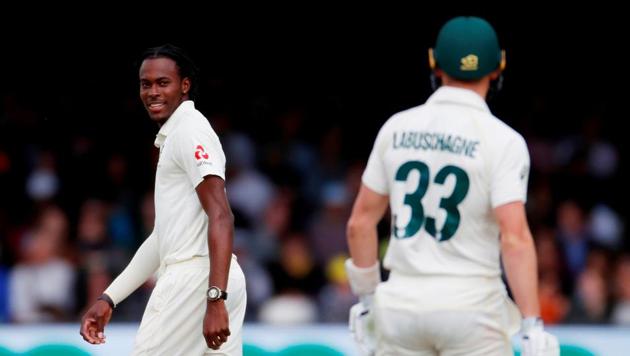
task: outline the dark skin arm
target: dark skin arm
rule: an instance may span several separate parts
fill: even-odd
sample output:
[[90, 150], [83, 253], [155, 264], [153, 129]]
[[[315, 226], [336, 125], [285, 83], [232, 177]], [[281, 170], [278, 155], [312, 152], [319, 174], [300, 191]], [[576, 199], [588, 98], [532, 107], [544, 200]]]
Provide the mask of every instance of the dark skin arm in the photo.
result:
[[111, 318], [113, 310], [107, 302], [100, 300], [91, 306], [89, 310], [82, 317], [80, 333], [84, 340], [92, 344], [101, 344], [105, 342], [104, 328], [108, 323]]
[[[234, 228], [234, 219], [226, 197], [224, 180], [217, 176], [209, 175], [197, 186], [196, 191], [202, 206], [209, 218], [208, 235], [208, 242], [211, 266], [210, 267], [209, 286], [217, 286], [223, 290], [227, 290], [227, 284], [232, 252]], [[208, 347], [216, 350], [225, 342], [230, 334], [228, 313], [223, 299], [218, 301], [208, 302], [203, 325], [203, 334]]]

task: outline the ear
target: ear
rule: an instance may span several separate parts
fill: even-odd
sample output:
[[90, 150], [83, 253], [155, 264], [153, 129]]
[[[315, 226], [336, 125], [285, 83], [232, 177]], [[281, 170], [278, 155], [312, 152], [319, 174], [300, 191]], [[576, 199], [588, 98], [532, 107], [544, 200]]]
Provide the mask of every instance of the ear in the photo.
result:
[[191, 86], [191, 82], [189, 78], [187, 77], [186, 77], [182, 79], [181, 86], [181, 90], [184, 95], [188, 95], [190, 91]]
[[436, 68], [436, 62], [435, 60], [433, 48], [429, 48], [428, 51], [428, 60], [429, 66], [431, 70], [435, 70]]

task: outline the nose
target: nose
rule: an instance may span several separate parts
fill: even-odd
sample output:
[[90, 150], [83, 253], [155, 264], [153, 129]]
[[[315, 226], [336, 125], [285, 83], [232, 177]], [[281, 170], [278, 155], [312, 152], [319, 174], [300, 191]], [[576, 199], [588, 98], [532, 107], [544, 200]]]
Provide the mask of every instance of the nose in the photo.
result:
[[155, 96], [159, 95], [158, 86], [159, 85], [155, 84], [153, 85], [152, 85], [149, 91], [149, 95], [151, 96]]

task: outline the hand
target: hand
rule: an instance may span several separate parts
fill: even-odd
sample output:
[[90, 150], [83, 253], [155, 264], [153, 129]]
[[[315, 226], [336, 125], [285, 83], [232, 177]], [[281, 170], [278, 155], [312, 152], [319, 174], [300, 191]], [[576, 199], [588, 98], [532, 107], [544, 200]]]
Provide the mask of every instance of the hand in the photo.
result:
[[206, 313], [204, 318], [203, 329], [203, 333], [207, 346], [215, 350], [219, 349], [222, 344], [226, 342], [229, 335], [230, 335], [228, 313], [225, 304], [223, 300], [219, 300], [215, 301], [208, 301]]
[[81, 324], [80, 333], [84, 340], [92, 344], [101, 344], [105, 342], [104, 328], [110, 320], [112, 315], [112, 309], [108, 303], [102, 300], [99, 300], [89, 308], [82, 318]]
[[355, 341], [363, 353], [364, 354], [370, 356], [375, 354], [376, 346], [376, 339], [373, 314], [371, 311], [371, 297], [369, 298], [362, 298], [362, 301], [352, 306], [350, 310], [349, 323], [350, 331]]
[[522, 331], [522, 356], [559, 356], [560, 354], [559, 343], [557, 339], [554, 335], [548, 333], [543, 330], [543, 324], [541, 320], [537, 318], [527, 318], [523, 320]]

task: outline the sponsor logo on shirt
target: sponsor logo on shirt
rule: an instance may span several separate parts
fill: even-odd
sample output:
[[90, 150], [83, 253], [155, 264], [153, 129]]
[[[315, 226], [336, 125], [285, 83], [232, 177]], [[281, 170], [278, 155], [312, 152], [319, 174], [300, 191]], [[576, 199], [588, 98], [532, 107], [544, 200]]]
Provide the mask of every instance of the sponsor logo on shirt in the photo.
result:
[[201, 160], [202, 158], [207, 160], [209, 157], [208, 153], [206, 153], [204, 147], [201, 145], [197, 145], [196, 148], [195, 155], [195, 159], [197, 160]]

